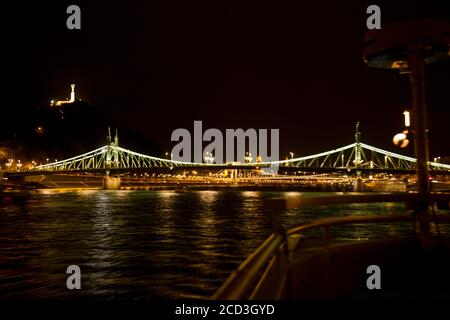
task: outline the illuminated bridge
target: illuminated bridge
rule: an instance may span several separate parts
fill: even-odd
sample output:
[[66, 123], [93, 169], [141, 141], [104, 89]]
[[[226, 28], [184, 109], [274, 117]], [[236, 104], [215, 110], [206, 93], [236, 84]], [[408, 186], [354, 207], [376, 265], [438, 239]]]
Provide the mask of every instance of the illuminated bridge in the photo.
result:
[[[35, 166], [24, 171], [9, 173], [15, 175], [27, 175], [65, 173], [96, 173], [117, 174], [135, 171], [166, 171], [175, 169], [186, 170], [216, 170], [233, 169], [252, 170], [271, 167], [286, 172], [311, 172], [318, 173], [331, 172], [360, 173], [364, 172], [375, 173], [415, 173], [416, 159], [391, 152], [368, 145], [360, 142], [360, 133], [356, 132], [354, 143], [332, 150], [312, 155], [284, 160], [267, 162], [236, 163], [228, 164], [186, 162], [160, 158], [142, 154], [118, 146], [117, 132], [114, 141], [109, 135], [107, 145], [86, 153], [67, 159], [47, 164]], [[450, 165], [434, 162], [429, 162], [430, 173], [450, 174]]]
[[[308, 156], [281, 161], [279, 161], [280, 168], [286, 171], [330, 172], [341, 172], [356, 171], [376, 173], [414, 173], [416, 166], [416, 159], [411, 157], [401, 155], [378, 148], [362, 143], [355, 143], [333, 150]], [[436, 162], [428, 162], [430, 171], [432, 173], [450, 174], [450, 165]]]

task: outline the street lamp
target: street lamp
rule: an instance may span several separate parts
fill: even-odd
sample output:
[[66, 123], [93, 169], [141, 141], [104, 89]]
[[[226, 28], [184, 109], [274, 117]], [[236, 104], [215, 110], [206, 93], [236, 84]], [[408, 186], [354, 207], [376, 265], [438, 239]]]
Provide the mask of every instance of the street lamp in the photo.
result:
[[401, 148], [404, 148], [408, 146], [409, 142], [408, 135], [408, 131], [406, 130], [402, 132], [397, 134], [393, 137], [393, 143]]
[[400, 133], [396, 134], [393, 138], [393, 143], [401, 148], [404, 148], [408, 146], [409, 142], [409, 138], [410, 134], [409, 130], [411, 122], [410, 121], [410, 111], [406, 110], [403, 112], [404, 118], [404, 125], [405, 129]]

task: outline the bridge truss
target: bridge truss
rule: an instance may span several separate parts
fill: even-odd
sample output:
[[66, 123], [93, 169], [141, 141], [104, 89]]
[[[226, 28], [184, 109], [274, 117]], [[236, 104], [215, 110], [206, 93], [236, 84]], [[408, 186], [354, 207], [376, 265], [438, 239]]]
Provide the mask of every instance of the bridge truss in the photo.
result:
[[[416, 159], [411, 157], [405, 156], [378, 148], [362, 143], [355, 143], [333, 150], [308, 156], [280, 161], [276, 162], [282, 167], [286, 167], [302, 169], [318, 169], [322, 168], [343, 169], [365, 169], [375, 171], [414, 171], [416, 167]], [[431, 171], [450, 171], [450, 165], [436, 162], [428, 162]]]
[[213, 168], [253, 169], [271, 165], [267, 163], [240, 163], [228, 164], [204, 163], [186, 162], [160, 158], [146, 155], [139, 153], [114, 145], [108, 145], [78, 156], [63, 160], [43, 165], [33, 167], [28, 171], [53, 172], [65, 172], [88, 171], [121, 170], [141, 170], [157, 168], [187, 168]]
[[[157, 168], [214, 169], [258, 169], [266, 167], [303, 171], [327, 172], [351, 170], [362, 170], [377, 172], [399, 172], [412, 173], [416, 166], [416, 159], [391, 152], [368, 145], [360, 142], [360, 134], [358, 130], [358, 123], [355, 138], [355, 143], [336, 149], [321, 153], [302, 157], [278, 161], [262, 162], [224, 164], [216, 163], [198, 163], [178, 161], [149, 156], [126, 149], [119, 146], [117, 130], [114, 140], [108, 135], [107, 145], [81, 155], [60, 161], [32, 167], [27, 173], [44, 172], [87, 172], [119, 170], [145, 170]], [[428, 162], [430, 171], [446, 173], [450, 173], [450, 165], [434, 162]]]
[[[337, 170], [342, 169], [357, 169], [377, 171], [415, 171], [416, 159], [387, 151], [362, 143], [354, 143], [343, 147], [322, 153], [302, 157], [279, 161], [252, 163], [245, 163], [234, 165], [233, 168], [252, 169], [263, 167], [278, 166], [276, 167], [311, 171], [325, 169]], [[98, 171], [113, 169], [137, 169], [166, 168], [221, 168], [229, 168], [230, 164], [219, 164], [184, 162], [144, 155], [115, 145], [107, 145], [84, 154], [60, 161], [33, 167], [29, 171], [53, 172]], [[429, 162], [430, 171], [450, 171], [450, 165], [434, 162]]]

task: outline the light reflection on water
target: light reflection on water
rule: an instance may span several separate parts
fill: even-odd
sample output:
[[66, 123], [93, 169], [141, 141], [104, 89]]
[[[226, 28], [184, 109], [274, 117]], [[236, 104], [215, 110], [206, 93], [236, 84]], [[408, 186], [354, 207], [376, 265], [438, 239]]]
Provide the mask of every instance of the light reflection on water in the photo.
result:
[[[243, 259], [269, 235], [272, 229], [272, 212], [263, 208], [263, 199], [273, 197], [289, 197], [300, 193], [289, 192], [245, 191], [158, 191], [46, 190], [40, 193], [23, 196], [6, 196], [0, 199], [0, 298], [111, 299], [194, 298], [208, 298]], [[291, 226], [307, 220], [331, 215], [366, 214], [381, 214], [403, 212], [404, 204], [352, 204], [303, 208], [285, 212], [280, 216], [283, 226]], [[409, 231], [410, 224], [384, 225], [373, 226], [355, 225], [335, 229], [333, 235], [340, 238], [363, 238], [381, 236], [394, 236]], [[72, 264], [80, 265], [82, 272], [82, 290], [75, 292], [66, 289], [66, 267]], [[441, 226], [441, 232], [448, 231]]]

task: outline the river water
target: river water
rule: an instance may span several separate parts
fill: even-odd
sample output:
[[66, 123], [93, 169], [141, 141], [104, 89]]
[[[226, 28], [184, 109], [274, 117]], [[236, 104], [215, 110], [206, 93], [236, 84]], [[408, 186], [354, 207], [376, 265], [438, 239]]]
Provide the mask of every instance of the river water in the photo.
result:
[[[168, 190], [141, 191], [135, 190], [108, 191], [100, 190], [42, 190], [32, 194], [22, 195], [4, 195], [0, 197], [0, 298], [23, 299], [113, 299], [208, 298], [249, 253], [269, 235], [273, 226], [273, 213], [263, 207], [264, 200], [273, 197], [283, 198], [303, 194], [314, 195], [316, 193], [248, 191], [193, 191], [179, 192]], [[401, 212], [405, 209], [403, 204], [357, 204], [313, 207], [292, 210], [280, 213], [282, 225], [288, 227], [310, 219], [333, 215], [364, 214], [383, 214]], [[337, 229], [333, 236], [343, 238], [363, 238], [395, 236], [409, 232], [409, 223], [396, 226], [369, 226], [359, 225]], [[68, 290], [66, 286], [66, 270], [69, 265], [78, 265], [81, 269], [82, 290]]]

